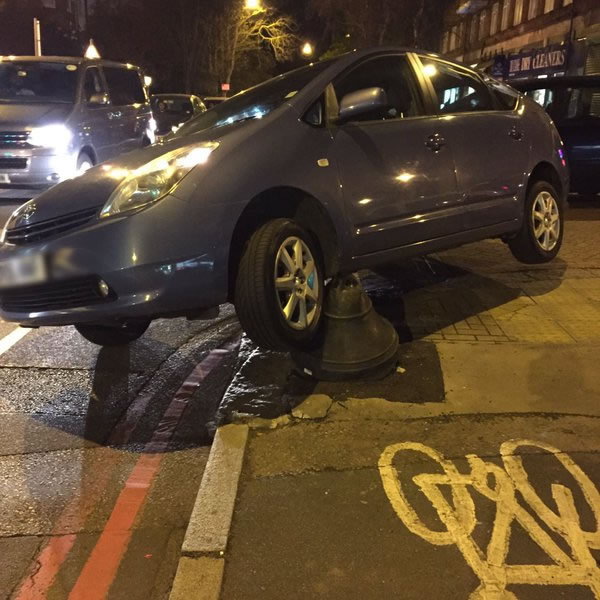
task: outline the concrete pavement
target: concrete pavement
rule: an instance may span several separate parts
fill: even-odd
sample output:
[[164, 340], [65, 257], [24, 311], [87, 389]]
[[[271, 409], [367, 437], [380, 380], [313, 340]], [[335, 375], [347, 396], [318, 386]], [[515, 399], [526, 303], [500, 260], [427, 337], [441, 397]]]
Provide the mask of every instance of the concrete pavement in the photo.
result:
[[[600, 339], [600, 286], [599, 223], [574, 221], [568, 224], [565, 245], [557, 262], [533, 268], [514, 262], [502, 242], [488, 241], [362, 276], [377, 309], [393, 321], [402, 339], [398, 371], [384, 381], [316, 383], [294, 375], [288, 356], [262, 352], [242, 343], [242, 363], [221, 405], [221, 420], [250, 430], [240, 479], [217, 493], [236, 501], [226, 546], [220, 552], [186, 551], [171, 599], [185, 598], [191, 582], [203, 582], [197, 598], [227, 600], [304, 598], [528, 600], [600, 598], [600, 369], [596, 366]], [[208, 486], [196, 500], [196, 509], [213, 490]]]

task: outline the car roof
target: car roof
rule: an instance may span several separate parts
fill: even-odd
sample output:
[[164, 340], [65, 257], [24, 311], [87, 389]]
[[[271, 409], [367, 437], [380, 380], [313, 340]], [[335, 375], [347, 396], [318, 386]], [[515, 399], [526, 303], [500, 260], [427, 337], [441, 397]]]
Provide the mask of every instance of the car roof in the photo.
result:
[[568, 87], [600, 87], [600, 76], [587, 75], [581, 76], [566, 76], [551, 78], [517, 81], [509, 82], [512, 87], [521, 90], [529, 90]]
[[0, 62], [27, 62], [58, 63], [84, 65], [99, 65], [125, 67], [131, 69], [140, 69], [136, 66], [128, 63], [122, 63], [105, 59], [90, 59], [83, 57], [53, 56], [24, 56], [7, 55], [3, 56], [0, 56]]
[[192, 98], [197, 96], [193, 94], [171, 93], [173, 94], [166, 93], [163, 93], [159, 94], [152, 94], [151, 98], [183, 98], [187, 99]]

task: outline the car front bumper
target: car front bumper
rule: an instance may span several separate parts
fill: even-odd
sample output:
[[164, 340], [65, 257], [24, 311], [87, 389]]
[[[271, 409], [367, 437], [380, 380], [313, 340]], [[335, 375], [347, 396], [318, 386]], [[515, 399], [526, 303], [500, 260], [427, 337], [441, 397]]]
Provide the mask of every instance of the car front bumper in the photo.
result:
[[10, 150], [0, 149], [0, 198], [8, 198], [29, 199], [37, 195], [55, 184], [76, 174], [76, 163], [77, 157], [75, 153], [66, 153], [58, 154], [51, 150], [39, 148], [27, 148]]
[[[46, 281], [24, 286], [0, 289], [0, 318], [26, 326], [49, 326], [101, 321], [186, 315], [224, 303], [227, 296], [227, 258], [222, 253], [223, 245], [212, 237], [220, 234], [214, 227], [202, 235], [195, 228], [194, 218], [188, 217], [188, 204], [175, 198], [167, 198], [148, 209], [130, 216], [103, 220], [95, 219], [87, 226], [44, 243], [22, 246], [4, 246], [0, 248], [0, 262], [17, 261], [24, 255], [38, 254], [44, 257], [47, 273]], [[107, 289], [101, 282], [108, 286], [108, 295], [103, 297], [101, 288]]]

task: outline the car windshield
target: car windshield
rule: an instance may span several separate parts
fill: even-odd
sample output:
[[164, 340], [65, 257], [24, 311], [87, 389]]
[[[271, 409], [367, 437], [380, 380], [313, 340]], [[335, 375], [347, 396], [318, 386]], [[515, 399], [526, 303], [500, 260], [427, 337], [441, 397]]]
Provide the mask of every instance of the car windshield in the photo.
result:
[[179, 115], [187, 112], [190, 113], [193, 111], [193, 106], [191, 100], [186, 97], [173, 97], [157, 96], [152, 98], [152, 108], [155, 113], [154, 115], [163, 113], [171, 115]]
[[0, 102], [19, 103], [73, 103], [75, 99], [78, 66], [74, 64], [43, 62], [0, 62]]
[[331, 65], [331, 61], [324, 61], [289, 72], [236, 95], [186, 123], [177, 133], [177, 137], [215, 127], [219, 127], [241, 121], [251, 119], [261, 118], [273, 111], [293, 97], [313, 79]]

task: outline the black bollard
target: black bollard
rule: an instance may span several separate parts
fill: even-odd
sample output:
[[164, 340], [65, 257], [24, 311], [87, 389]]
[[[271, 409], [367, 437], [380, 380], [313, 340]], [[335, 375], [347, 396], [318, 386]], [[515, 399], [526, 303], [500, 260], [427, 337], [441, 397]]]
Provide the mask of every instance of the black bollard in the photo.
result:
[[364, 291], [356, 274], [335, 278], [327, 288], [327, 295], [325, 299], [323, 329], [319, 343], [315, 349], [309, 352], [293, 352], [292, 357], [299, 371], [316, 379], [329, 381], [370, 377], [382, 377], [392, 372], [396, 366], [399, 343], [398, 335], [391, 323], [376, 313], [370, 299]]

